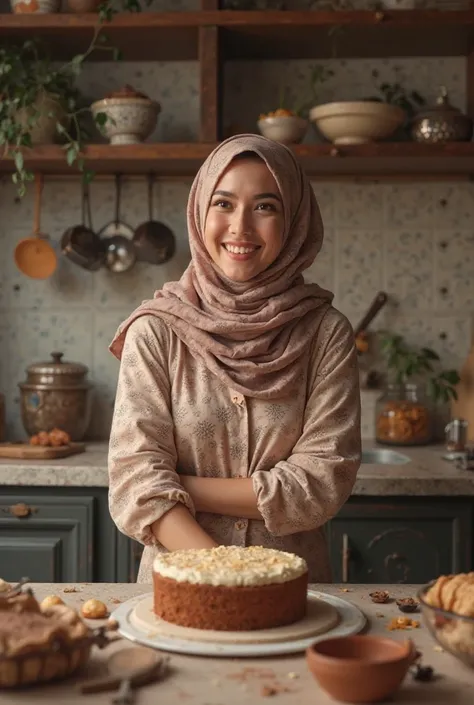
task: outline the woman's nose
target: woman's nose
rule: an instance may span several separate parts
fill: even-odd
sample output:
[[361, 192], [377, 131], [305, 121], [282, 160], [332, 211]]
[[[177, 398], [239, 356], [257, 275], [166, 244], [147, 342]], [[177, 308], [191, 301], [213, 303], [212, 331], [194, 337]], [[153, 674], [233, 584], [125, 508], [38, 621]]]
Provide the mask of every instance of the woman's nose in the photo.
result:
[[236, 208], [232, 214], [230, 225], [230, 233], [237, 235], [250, 234], [253, 230], [252, 220], [250, 214], [247, 209], [241, 208]]

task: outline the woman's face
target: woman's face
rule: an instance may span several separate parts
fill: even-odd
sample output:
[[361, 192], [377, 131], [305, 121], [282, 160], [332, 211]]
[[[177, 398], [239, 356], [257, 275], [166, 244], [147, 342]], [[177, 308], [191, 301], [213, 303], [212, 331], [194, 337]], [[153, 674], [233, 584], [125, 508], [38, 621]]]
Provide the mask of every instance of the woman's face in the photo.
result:
[[204, 243], [214, 262], [229, 279], [240, 282], [248, 281], [267, 269], [274, 261], [280, 252], [283, 241], [284, 219], [283, 206], [277, 183], [263, 161], [257, 158], [242, 158], [231, 163], [217, 184], [211, 199], [206, 218], [204, 233]]

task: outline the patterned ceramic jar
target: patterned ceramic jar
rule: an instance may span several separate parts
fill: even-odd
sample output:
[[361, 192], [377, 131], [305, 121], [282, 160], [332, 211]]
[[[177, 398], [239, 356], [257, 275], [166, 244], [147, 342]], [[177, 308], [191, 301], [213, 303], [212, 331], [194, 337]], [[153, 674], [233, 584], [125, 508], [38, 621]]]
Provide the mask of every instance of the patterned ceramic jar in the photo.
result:
[[109, 139], [111, 144], [118, 145], [141, 143], [148, 138], [155, 128], [160, 110], [160, 105], [143, 94], [136, 91], [128, 85], [123, 88], [92, 104], [90, 108], [95, 119], [100, 112], [108, 116], [105, 124], [100, 126], [100, 131]]

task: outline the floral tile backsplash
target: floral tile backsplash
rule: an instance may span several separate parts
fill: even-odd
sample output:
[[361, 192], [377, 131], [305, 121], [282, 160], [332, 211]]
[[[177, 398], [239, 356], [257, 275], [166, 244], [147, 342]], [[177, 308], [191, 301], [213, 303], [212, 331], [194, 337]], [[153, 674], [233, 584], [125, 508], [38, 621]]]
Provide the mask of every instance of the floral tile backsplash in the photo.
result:
[[[326, 236], [322, 251], [308, 272], [308, 278], [335, 292], [335, 303], [355, 325], [380, 289], [389, 293], [389, 303], [374, 324], [374, 330], [385, 325], [405, 335], [409, 341], [434, 347], [447, 365], [459, 365], [468, 353], [474, 315], [474, 229], [474, 183], [371, 183], [316, 181], [312, 184], [323, 214]], [[156, 182], [153, 214], [173, 229], [177, 239], [176, 257], [162, 268], [140, 264], [127, 274], [87, 273], [62, 257], [57, 271], [48, 281], [27, 280], [16, 268], [13, 261], [14, 244], [31, 232], [33, 212], [32, 188], [20, 203], [8, 176], [0, 182], [0, 386], [6, 396], [8, 437], [12, 439], [24, 437], [19, 410], [17, 384], [25, 378], [25, 368], [31, 363], [48, 359], [52, 350], [64, 351], [65, 358], [86, 364], [96, 393], [89, 438], [106, 438], [109, 431], [119, 364], [108, 351], [108, 345], [119, 323], [140, 303], [169, 280], [179, 278], [189, 262], [185, 208], [191, 180]], [[81, 79], [81, 88], [93, 99], [127, 82], [157, 99], [163, 107], [153, 140], [198, 140], [199, 125], [199, 72], [196, 62], [103, 64], [100, 75], [90, 65]], [[375, 66], [384, 80], [400, 73], [431, 102], [441, 82], [447, 86], [454, 105], [465, 108], [464, 64], [462, 58], [428, 59], [330, 61], [335, 76], [321, 87], [320, 100], [374, 94], [371, 72]], [[290, 83], [295, 98], [307, 88], [312, 62], [234, 62], [226, 66], [225, 123], [254, 132], [258, 112], [274, 108], [281, 82]], [[79, 181], [73, 178], [45, 179], [41, 227], [57, 246], [65, 228], [81, 222]], [[124, 180], [121, 217], [134, 228], [148, 218], [145, 180]], [[114, 180], [98, 177], [91, 187], [94, 229], [99, 230], [114, 217]], [[365, 436], [370, 433], [374, 391], [363, 395]], [[179, 9], [190, 9], [184, 1]], [[312, 132], [307, 140], [317, 139]]]

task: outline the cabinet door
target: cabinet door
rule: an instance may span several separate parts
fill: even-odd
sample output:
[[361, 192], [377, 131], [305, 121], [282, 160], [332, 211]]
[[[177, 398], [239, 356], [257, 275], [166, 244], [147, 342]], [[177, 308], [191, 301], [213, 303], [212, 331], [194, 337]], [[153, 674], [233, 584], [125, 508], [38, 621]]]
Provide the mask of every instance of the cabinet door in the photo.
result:
[[138, 573], [142, 554], [144, 546], [138, 542], [131, 539], [120, 532], [117, 532], [117, 582], [126, 582], [133, 583], [137, 581]]
[[68, 497], [62, 496], [14, 495], [0, 495], [0, 576], [9, 581], [16, 581], [25, 576], [29, 577], [33, 582], [74, 582], [93, 581], [93, 522], [95, 501], [93, 497]]
[[472, 570], [472, 502], [468, 500], [408, 499], [396, 503], [365, 499], [351, 500], [329, 524], [327, 533], [335, 582], [370, 583], [425, 583], [443, 574]]

